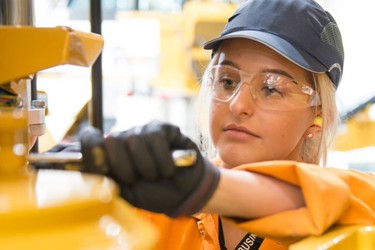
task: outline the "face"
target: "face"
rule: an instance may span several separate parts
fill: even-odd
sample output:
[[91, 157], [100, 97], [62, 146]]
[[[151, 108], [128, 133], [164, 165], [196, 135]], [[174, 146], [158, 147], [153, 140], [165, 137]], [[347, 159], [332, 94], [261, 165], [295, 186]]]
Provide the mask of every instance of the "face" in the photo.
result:
[[[223, 163], [223, 167], [230, 168], [247, 163], [271, 160], [299, 160], [299, 154], [302, 144], [306, 137], [307, 132], [313, 123], [314, 117], [313, 107], [306, 108], [290, 111], [270, 111], [259, 108], [252, 97], [250, 87], [245, 83], [236, 95], [227, 102], [211, 101], [210, 110], [210, 131], [213, 142]], [[218, 57], [217, 65], [229, 65], [247, 73], [257, 73], [278, 72], [286, 75], [301, 83], [311, 86], [313, 82], [311, 74], [305, 70], [297, 66], [269, 48], [256, 42], [245, 39], [230, 39], [222, 43]]]

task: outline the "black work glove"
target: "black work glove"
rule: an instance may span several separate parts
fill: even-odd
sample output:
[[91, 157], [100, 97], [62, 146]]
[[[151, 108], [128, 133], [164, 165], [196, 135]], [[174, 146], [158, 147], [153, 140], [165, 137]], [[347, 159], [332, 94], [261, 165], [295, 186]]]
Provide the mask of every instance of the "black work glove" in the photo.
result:
[[[165, 123], [154, 121], [144, 126], [136, 127], [126, 131], [117, 133], [113, 133], [106, 137], [104, 143], [109, 163], [109, 176], [113, 178], [119, 185], [121, 190], [121, 196], [134, 206], [151, 211], [166, 214], [171, 217], [175, 217], [181, 215], [189, 215], [193, 214], [201, 209], [211, 197], [213, 193], [216, 189], [220, 178], [220, 173], [219, 169], [204, 158], [200, 153], [195, 143], [187, 137], [183, 135], [178, 127]], [[171, 154], [174, 149], [194, 149], [197, 153], [197, 157], [196, 161], [192, 166], [186, 167], [176, 167], [172, 158]]]

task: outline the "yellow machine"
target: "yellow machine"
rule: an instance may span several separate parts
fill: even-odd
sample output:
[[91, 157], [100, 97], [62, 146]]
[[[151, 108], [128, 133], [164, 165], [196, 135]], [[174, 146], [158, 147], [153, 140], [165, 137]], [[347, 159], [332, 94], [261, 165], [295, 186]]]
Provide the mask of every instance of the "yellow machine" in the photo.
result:
[[289, 247], [290, 250], [354, 250], [371, 250], [375, 248], [375, 226], [346, 226], [348, 227], [333, 228], [327, 232], [322, 236], [317, 237], [315, 236], [309, 237]]
[[0, 222], [2, 226], [0, 236], [0, 249], [124, 249], [151, 249], [156, 240], [157, 234], [153, 227], [137, 216], [128, 204], [119, 197], [117, 187], [113, 181], [103, 176], [70, 171], [44, 170], [35, 171], [27, 162], [29, 145], [29, 111], [28, 104], [29, 88], [28, 83], [33, 74], [40, 70], [59, 65], [67, 64], [83, 66], [91, 66], [99, 54], [103, 46], [103, 40], [101, 36], [95, 34], [79, 32], [65, 27], [47, 28], [38, 28], [27, 26], [0, 26], [0, 36], [7, 39], [2, 39], [0, 43], [0, 52], [2, 56], [0, 60], [0, 83], [7, 91], [14, 90], [14, 93], [21, 93], [14, 97], [21, 99], [17, 107], [0, 107]]
[[[370, 108], [375, 102], [375, 97], [367, 102], [352, 113], [346, 120], [342, 127], [336, 140], [335, 147], [338, 150], [343, 151], [361, 148], [366, 147], [375, 146], [375, 121], [370, 119]], [[374, 162], [375, 165], [375, 159]]]
[[[211, 52], [203, 49], [203, 43], [218, 36], [226, 23], [229, 16], [234, 12], [238, 5], [230, 3], [216, 3], [213, 1], [189, 1], [183, 5], [182, 12], [178, 14], [172, 13], [148, 12], [140, 12], [130, 13], [130, 15], [135, 15], [140, 18], [157, 18], [160, 22], [161, 51], [162, 55], [160, 63], [160, 71], [157, 77], [153, 80], [151, 84], [156, 87], [163, 88], [168, 88], [175, 91], [179, 91], [187, 95], [195, 95], [198, 89], [198, 82], [206, 65], [211, 57]], [[120, 18], [128, 18], [125, 15]]]

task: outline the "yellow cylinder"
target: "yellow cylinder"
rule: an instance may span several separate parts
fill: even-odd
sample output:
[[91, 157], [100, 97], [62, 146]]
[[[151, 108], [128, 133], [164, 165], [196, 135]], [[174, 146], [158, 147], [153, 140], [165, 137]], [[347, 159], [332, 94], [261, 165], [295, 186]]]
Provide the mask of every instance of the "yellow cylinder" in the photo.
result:
[[28, 174], [28, 178], [13, 178], [0, 182], [0, 219], [1, 223], [0, 234], [0, 249], [14, 250], [25, 249], [51, 250], [49, 249], [62, 250], [68, 249], [75, 250], [148, 250], [153, 249], [157, 235], [151, 224], [141, 218], [134, 212], [132, 207], [119, 197], [115, 183], [107, 178], [96, 175], [83, 174], [75, 171], [42, 170]]
[[148, 250], [153, 248], [158, 235], [152, 225], [142, 219], [133, 211], [132, 207], [118, 196], [118, 188], [112, 180], [98, 175], [93, 175], [72, 171], [46, 170], [35, 171], [33, 167], [28, 165], [27, 159], [28, 151], [28, 133], [27, 112], [21, 109], [1, 108], [0, 113], [0, 219], [1, 223], [0, 234], [0, 249], [14, 250], [29, 249], [47, 250], [51, 249], [62, 250], [66, 249], [79, 250], [95, 249], [106, 250]]
[[26, 111], [22, 109], [8, 108], [1, 108], [0, 113], [0, 178], [8, 178], [15, 175], [24, 174], [26, 169], [27, 159], [28, 150], [27, 115]]

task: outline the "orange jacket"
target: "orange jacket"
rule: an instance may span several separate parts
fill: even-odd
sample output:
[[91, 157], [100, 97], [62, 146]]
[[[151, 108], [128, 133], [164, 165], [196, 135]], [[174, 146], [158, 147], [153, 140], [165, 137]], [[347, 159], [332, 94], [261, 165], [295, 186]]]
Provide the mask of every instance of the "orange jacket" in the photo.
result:
[[[331, 168], [324, 168], [314, 165], [289, 161], [269, 161], [271, 162], [256, 163], [243, 165], [236, 168], [268, 175], [300, 187], [305, 199], [306, 207], [287, 211], [260, 218], [238, 223], [233, 220], [239, 228], [266, 238], [261, 246], [261, 250], [271, 250], [287, 249], [287, 245], [310, 235], [322, 235], [332, 224], [339, 225], [364, 224], [375, 225], [375, 201], [374, 197], [375, 189], [375, 175], [352, 170], [342, 170]], [[179, 249], [202, 249], [206, 250], [219, 249], [218, 234], [218, 215], [199, 213], [191, 217], [183, 217], [172, 219], [166, 216], [145, 211], [140, 211], [143, 215], [148, 217], [160, 230], [160, 239], [156, 249], [160, 250]]]
[[[154, 250], [220, 250], [218, 235], [218, 216], [214, 214], [197, 213], [191, 217], [181, 217], [174, 219], [172, 219], [164, 215], [152, 213], [142, 210], [140, 210], [141, 215], [151, 220], [159, 230], [159, 241]], [[260, 250], [286, 250], [287, 248], [278, 242], [267, 239], [263, 241]]]

